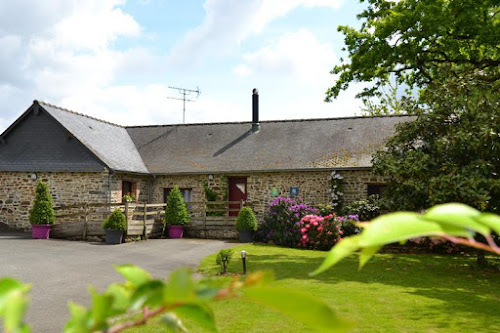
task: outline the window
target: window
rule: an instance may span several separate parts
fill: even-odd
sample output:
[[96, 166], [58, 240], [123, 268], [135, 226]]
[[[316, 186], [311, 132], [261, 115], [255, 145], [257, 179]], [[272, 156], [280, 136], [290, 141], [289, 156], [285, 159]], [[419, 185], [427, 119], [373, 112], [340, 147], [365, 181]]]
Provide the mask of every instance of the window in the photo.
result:
[[[193, 192], [192, 188], [180, 188], [180, 190], [184, 200], [184, 202], [189, 203], [193, 201]], [[172, 188], [164, 188], [164, 203], [168, 202], [167, 201], [168, 195], [169, 195]], [[187, 208], [191, 209], [191, 205], [187, 205]]]
[[136, 200], [137, 201], [136, 185], [137, 184], [132, 182], [123, 180], [125, 181], [122, 181], [122, 193], [121, 197], [123, 198], [124, 195], [128, 195], [133, 196]]
[[383, 195], [383, 193], [387, 186], [386, 184], [368, 184], [367, 187], [367, 195], [368, 197], [372, 195], [378, 195], [380, 199]]

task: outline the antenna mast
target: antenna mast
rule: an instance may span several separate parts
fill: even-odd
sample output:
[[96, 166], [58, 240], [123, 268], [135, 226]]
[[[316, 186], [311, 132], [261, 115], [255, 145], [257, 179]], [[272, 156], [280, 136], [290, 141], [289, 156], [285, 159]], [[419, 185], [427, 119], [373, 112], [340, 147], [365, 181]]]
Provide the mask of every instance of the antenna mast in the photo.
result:
[[192, 93], [196, 93], [197, 94], [196, 98], [198, 98], [201, 93], [198, 86], [196, 90], [187, 89], [185, 88], [181, 88], [169, 86], [170, 89], [173, 89], [178, 90], [179, 93], [182, 94], [182, 98], [168, 97], [167, 96], [168, 99], [181, 100], [183, 101], [183, 124], [185, 124], [185, 107], [186, 101], [189, 102], [194, 102], [194, 100], [190, 99], [186, 99], [186, 96], [188, 96]]

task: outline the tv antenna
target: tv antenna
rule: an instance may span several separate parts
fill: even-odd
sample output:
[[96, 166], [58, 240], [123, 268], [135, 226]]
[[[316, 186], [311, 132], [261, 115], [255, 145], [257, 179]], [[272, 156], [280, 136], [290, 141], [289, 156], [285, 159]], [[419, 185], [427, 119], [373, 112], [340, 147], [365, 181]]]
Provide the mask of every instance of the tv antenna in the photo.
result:
[[185, 107], [186, 101], [189, 102], [193, 102], [196, 100], [190, 99], [186, 99], [186, 97], [193, 93], [197, 93], [196, 98], [198, 98], [201, 93], [198, 86], [196, 90], [175, 87], [169, 86], [170, 90], [171, 89], [179, 90], [178, 91], [182, 96], [182, 98], [171, 97], [167, 97], [168, 99], [181, 100], [183, 101], [183, 124], [185, 124]]

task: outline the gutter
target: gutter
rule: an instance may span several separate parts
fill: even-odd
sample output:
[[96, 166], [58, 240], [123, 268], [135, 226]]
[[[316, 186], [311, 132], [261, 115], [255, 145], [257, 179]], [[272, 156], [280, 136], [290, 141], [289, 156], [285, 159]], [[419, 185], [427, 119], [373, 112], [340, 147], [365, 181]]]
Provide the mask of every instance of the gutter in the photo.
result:
[[156, 177], [159, 176], [195, 175], [206, 174], [235, 174], [242, 175], [240, 174], [259, 173], [266, 173], [299, 172], [306, 172], [329, 171], [363, 171], [370, 170], [373, 168], [370, 166], [366, 167], [342, 167], [320, 168], [309, 168], [287, 169], [273, 169], [251, 170], [227, 171], [214, 171], [192, 172], [156, 173], [151, 174]]

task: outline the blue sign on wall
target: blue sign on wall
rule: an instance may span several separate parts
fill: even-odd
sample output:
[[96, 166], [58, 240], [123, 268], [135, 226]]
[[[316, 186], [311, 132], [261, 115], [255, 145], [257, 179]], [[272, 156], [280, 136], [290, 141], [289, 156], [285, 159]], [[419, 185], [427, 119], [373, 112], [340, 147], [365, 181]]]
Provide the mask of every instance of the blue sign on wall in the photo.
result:
[[290, 190], [290, 196], [298, 196], [299, 194], [299, 188], [297, 187], [291, 187]]

